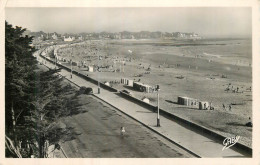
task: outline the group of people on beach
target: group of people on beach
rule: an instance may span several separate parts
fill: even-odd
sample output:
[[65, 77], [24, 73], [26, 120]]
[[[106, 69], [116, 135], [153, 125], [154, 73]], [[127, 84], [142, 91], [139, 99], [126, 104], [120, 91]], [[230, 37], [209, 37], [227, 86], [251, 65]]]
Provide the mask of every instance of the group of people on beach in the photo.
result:
[[[245, 92], [242, 90], [241, 91], [239, 87], [234, 88], [236, 87], [231, 86], [231, 84], [229, 84], [225, 90], [227, 93], [230, 91], [233, 93], [241, 93]], [[252, 90], [251, 85], [250, 87], [246, 89], [246, 91], [250, 91], [251, 93]], [[242, 86], [241, 88], [243, 88]]]
[[[228, 106], [229, 111], [231, 111], [232, 107], [232, 105], [230, 103]], [[222, 107], [223, 105], [223, 110], [227, 111], [226, 110], [226, 107], [224, 103], [223, 103]]]

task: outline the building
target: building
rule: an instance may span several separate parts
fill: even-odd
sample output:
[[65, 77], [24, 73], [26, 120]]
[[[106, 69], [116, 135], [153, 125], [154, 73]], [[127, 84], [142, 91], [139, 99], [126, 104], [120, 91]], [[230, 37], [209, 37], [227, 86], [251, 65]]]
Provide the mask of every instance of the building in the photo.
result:
[[57, 40], [58, 38], [58, 36], [54, 33], [52, 36], [53, 40]]
[[84, 37], [80, 36], [77, 38], [82, 41], [84, 39], [82, 38]]
[[66, 42], [70, 42], [74, 40], [74, 37], [70, 37], [70, 35], [67, 39], [64, 35], [63, 38], [64, 36], [64, 41]]

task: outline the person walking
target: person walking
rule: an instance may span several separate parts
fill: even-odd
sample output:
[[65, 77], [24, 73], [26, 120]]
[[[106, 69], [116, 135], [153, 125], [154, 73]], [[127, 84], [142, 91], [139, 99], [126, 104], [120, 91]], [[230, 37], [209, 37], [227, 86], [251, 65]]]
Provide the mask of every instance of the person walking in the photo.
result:
[[230, 112], [232, 107], [230, 103], [229, 108], [229, 110]]
[[223, 104], [223, 110], [227, 110], [225, 108], [225, 104]]
[[124, 136], [125, 132], [125, 128], [123, 127], [120, 128], [121, 136]]
[[207, 109], [206, 104], [205, 102], [204, 105], [204, 109]]

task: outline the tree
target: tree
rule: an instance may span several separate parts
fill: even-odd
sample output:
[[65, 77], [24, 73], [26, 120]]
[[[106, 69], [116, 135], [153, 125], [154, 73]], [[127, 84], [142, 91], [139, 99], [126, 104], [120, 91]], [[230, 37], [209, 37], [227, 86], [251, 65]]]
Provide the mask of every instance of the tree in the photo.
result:
[[[72, 128], [69, 128], [61, 124], [60, 119], [68, 115], [81, 112], [80, 105], [77, 103], [73, 88], [69, 85], [63, 84], [63, 79], [57, 75], [58, 70], [50, 70], [46, 72], [36, 72], [37, 66], [37, 61], [32, 55], [35, 50], [34, 48], [29, 46], [32, 41], [32, 37], [27, 36], [23, 37], [22, 33], [26, 30], [19, 27], [14, 28], [6, 22], [5, 24], [6, 30], [5, 46], [6, 50], [5, 54], [6, 58], [5, 65], [6, 69], [5, 86], [5, 103], [6, 141], [6, 157], [30, 157], [30, 155], [43, 158], [47, 156], [48, 143], [51, 144], [58, 144], [59, 142], [71, 139], [75, 135]], [[19, 146], [21, 141], [26, 143], [30, 149], [22, 154]]]
[[[38, 145], [39, 157], [46, 157], [46, 149], [45, 144], [47, 143], [55, 145], [62, 141], [68, 140], [72, 138], [74, 134], [72, 128], [68, 128], [60, 125], [59, 120], [63, 117], [73, 114], [72, 110], [77, 113], [81, 112], [80, 105], [76, 103], [74, 95], [68, 97], [69, 94], [74, 94], [71, 85], [62, 85], [63, 78], [59, 78], [54, 69], [49, 71], [40, 73], [35, 75], [35, 81], [32, 81], [30, 85], [32, 89], [29, 89], [35, 93], [31, 96], [31, 105], [33, 105], [31, 109], [33, 109], [31, 112], [31, 123], [28, 131], [35, 133], [35, 139], [31, 139], [36, 141]], [[68, 108], [68, 105], [72, 105], [75, 107]]]
[[32, 37], [25, 36], [25, 37], [22, 36], [23, 32], [27, 29], [23, 29], [17, 26], [14, 28], [9, 23], [5, 22], [5, 80], [5, 96], [6, 114], [5, 116], [6, 136], [14, 140], [14, 146], [18, 146], [16, 133], [17, 117], [25, 108], [27, 104], [24, 98], [27, 94], [23, 92], [27, 85], [26, 82], [29, 75], [32, 74], [32, 70], [36, 67], [36, 60], [31, 54], [36, 50], [28, 45], [32, 42]]

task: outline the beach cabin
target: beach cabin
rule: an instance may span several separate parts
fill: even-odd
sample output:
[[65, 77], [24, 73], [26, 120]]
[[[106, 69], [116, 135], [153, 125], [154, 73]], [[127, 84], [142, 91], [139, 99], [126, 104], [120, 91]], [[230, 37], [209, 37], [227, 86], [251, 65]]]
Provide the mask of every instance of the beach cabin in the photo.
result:
[[143, 92], [152, 93], [153, 92], [153, 88], [151, 86], [144, 84], [140, 82], [133, 82], [133, 88], [136, 90]]
[[138, 91], [144, 92], [143, 88], [143, 84], [139, 82], [134, 82], [133, 84], [133, 88]]
[[133, 84], [134, 80], [128, 80], [127, 83], [127, 85], [133, 87]]
[[127, 85], [128, 81], [129, 80], [125, 78], [121, 78], [121, 83], [125, 85]]
[[133, 87], [134, 80], [130, 80], [125, 78], [121, 78], [121, 82], [120, 80], [121, 84], [122, 84]]
[[152, 93], [153, 92], [153, 88], [151, 86], [144, 84], [143, 83], [144, 89], [144, 91], [148, 93]]
[[182, 105], [191, 106], [196, 106], [197, 104], [197, 99], [186, 97], [178, 96], [178, 104]]
[[125, 78], [121, 78], [121, 84], [126, 84], [127, 79]]
[[92, 66], [87, 66], [89, 72], [94, 72], [94, 67]]
[[199, 104], [199, 109], [202, 110], [209, 110], [210, 109], [210, 105], [209, 102], [204, 101], [200, 101]]

